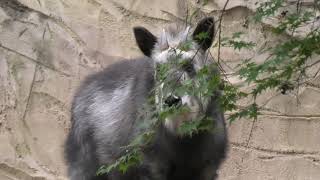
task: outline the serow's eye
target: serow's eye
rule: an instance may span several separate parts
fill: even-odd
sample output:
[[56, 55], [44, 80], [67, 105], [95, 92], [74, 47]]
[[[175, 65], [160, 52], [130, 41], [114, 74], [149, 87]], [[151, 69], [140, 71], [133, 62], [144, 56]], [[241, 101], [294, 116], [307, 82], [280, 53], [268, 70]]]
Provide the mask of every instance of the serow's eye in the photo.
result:
[[188, 73], [193, 73], [194, 71], [194, 67], [192, 63], [188, 61], [188, 62], [183, 63], [182, 65], [182, 69]]

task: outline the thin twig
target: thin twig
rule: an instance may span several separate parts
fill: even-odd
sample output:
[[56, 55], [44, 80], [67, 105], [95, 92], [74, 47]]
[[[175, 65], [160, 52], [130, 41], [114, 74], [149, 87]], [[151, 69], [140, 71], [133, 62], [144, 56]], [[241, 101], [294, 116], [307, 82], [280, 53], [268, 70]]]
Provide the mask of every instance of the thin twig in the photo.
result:
[[220, 53], [221, 49], [221, 38], [222, 26], [221, 28], [222, 24], [223, 15], [224, 13], [226, 8], [228, 3], [229, 3], [229, 0], [227, 0], [226, 3], [225, 3], [220, 16], [219, 21], [219, 27], [218, 42], [219, 42], [218, 47], [218, 62], [220, 65], [220, 57], [221, 51]]
[[318, 68], [318, 69], [314, 75], [313, 74], [313, 78], [317, 77], [320, 71], [320, 68]]
[[189, 12], [189, 8], [187, 4], [187, 6], [186, 9], [187, 7], [186, 12], [185, 24], [185, 28], [189, 27], [188, 26], [188, 20]]
[[317, 60], [317, 61], [309, 65], [305, 66], [304, 70], [305, 69], [310, 68], [311, 67], [319, 63], [320, 63], [320, 60]]

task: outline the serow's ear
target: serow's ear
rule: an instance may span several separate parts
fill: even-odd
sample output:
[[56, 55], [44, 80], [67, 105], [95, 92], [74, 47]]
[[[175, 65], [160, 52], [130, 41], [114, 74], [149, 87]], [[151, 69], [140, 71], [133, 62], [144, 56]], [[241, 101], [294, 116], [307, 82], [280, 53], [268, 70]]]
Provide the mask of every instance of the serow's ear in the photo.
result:
[[214, 22], [214, 18], [212, 17], [208, 17], [203, 19], [197, 24], [197, 26], [194, 31], [192, 37], [193, 35], [193, 38], [200, 46], [203, 50], [207, 50], [212, 44], [214, 36], [215, 31]]
[[150, 32], [146, 29], [142, 27], [134, 27], [133, 29], [136, 42], [140, 49], [143, 53], [145, 55], [149, 57], [151, 56], [151, 53], [157, 41], [157, 38]]

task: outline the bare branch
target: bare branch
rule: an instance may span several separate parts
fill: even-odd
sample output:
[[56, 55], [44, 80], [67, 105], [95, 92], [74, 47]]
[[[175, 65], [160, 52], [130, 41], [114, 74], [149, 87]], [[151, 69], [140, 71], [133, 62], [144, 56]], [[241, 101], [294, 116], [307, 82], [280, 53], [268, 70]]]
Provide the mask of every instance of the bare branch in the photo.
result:
[[229, 0], [227, 0], [226, 3], [225, 3], [220, 16], [219, 21], [219, 27], [218, 42], [219, 42], [218, 47], [218, 62], [220, 65], [220, 61], [221, 47], [221, 38], [222, 26], [221, 28], [222, 23], [223, 15], [226, 9], [227, 5], [229, 2]]

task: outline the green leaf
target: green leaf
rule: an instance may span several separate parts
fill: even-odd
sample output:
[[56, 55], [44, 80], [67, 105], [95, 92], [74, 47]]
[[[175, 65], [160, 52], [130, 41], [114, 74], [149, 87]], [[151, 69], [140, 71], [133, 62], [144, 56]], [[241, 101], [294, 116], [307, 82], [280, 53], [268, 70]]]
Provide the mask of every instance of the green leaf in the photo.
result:
[[139, 149], [134, 149], [130, 151], [128, 151], [128, 153], [122, 156], [114, 163], [108, 166], [105, 165], [100, 167], [97, 172], [96, 174], [99, 176], [104, 174], [109, 173], [114, 170], [118, 170], [123, 174], [127, 172], [129, 168], [130, 168], [139, 164], [141, 164], [140, 163], [142, 159], [142, 155]]
[[190, 40], [187, 41], [182, 43], [178, 46], [178, 50], [179, 49], [186, 52], [192, 49], [192, 41]]
[[234, 34], [233, 32], [232, 39], [238, 38], [242, 37], [240, 36], [244, 34], [244, 32], [235, 32]]
[[201, 32], [194, 37], [199, 40], [204, 40], [209, 38], [209, 36], [208, 32]]
[[198, 119], [189, 121], [184, 121], [178, 128], [178, 133], [183, 136], [188, 136], [192, 137], [193, 135], [198, 133], [199, 132], [204, 131], [208, 131], [213, 130], [214, 126], [214, 122], [211, 118], [204, 116]]
[[274, 15], [277, 10], [281, 7], [284, 2], [284, 0], [269, 0], [269, 1], [261, 3], [261, 4], [257, 9], [255, 14], [253, 18], [256, 22], [259, 22], [264, 18]]
[[235, 41], [236, 40], [229, 40], [227, 45], [231, 46], [232, 47], [236, 50], [238, 49], [239, 51], [244, 48], [249, 49], [253, 48], [255, 45], [255, 43], [251, 42], [247, 42], [239, 40]]

